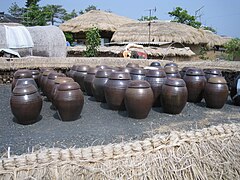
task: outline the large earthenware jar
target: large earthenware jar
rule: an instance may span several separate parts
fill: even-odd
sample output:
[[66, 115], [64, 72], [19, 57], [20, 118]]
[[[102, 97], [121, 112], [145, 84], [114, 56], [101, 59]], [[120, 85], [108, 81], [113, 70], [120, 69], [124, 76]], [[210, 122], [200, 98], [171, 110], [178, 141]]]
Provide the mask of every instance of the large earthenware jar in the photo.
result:
[[67, 82], [59, 85], [55, 96], [54, 99], [54, 100], [59, 117], [62, 121], [71, 121], [76, 120], [79, 118], [83, 108], [84, 102], [84, 97], [82, 92], [78, 83], [74, 82]]
[[154, 61], [156, 62], [152, 62], [150, 65], [150, 66], [155, 67], [161, 67], [161, 66], [160, 62]]
[[206, 104], [206, 106], [210, 108], [214, 108], [219, 109], [223, 107], [227, 100], [228, 96], [228, 88], [226, 80], [225, 81], [224, 77], [210, 77], [205, 87], [204, 93], [204, 97]]
[[76, 72], [74, 74], [74, 80], [79, 84], [82, 91], [85, 92], [84, 81], [85, 76], [86, 78], [87, 72], [89, 70], [90, 66], [86, 65], [79, 65]]
[[41, 86], [42, 95], [45, 95], [45, 97], [47, 93], [46, 92], [46, 86], [48, 79], [48, 75], [52, 73], [56, 73], [56, 71], [50, 70], [48, 69], [44, 71], [41, 79], [41, 84], [40, 82]]
[[181, 78], [181, 76], [179, 72], [177, 67], [175, 66], [165, 66], [164, 69], [166, 73], [167, 77], [172, 78]]
[[95, 75], [95, 77], [93, 81], [92, 91], [93, 95], [96, 100], [96, 101], [101, 102], [106, 102], [104, 90], [105, 84], [107, 83], [108, 79], [109, 76], [111, 75], [113, 71], [110, 69], [99, 69]]
[[222, 75], [221, 70], [215, 69], [206, 69], [204, 70], [205, 76], [207, 80], [212, 77], [221, 77]]
[[127, 67], [120, 67], [120, 71], [124, 72], [129, 73], [131, 72], [133, 68]]
[[125, 66], [127, 67], [134, 68], [139, 68], [140, 67], [139, 64], [135, 63], [129, 63]]
[[68, 77], [57, 77], [54, 81], [54, 85], [52, 89], [51, 95], [52, 99], [51, 99], [53, 107], [54, 109], [55, 107], [55, 101], [54, 103], [56, 93], [57, 91], [58, 86], [63, 83], [70, 82], [74, 82], [74, 80], [72, 78]]
[[13, 90], [15, 86], [18, 79], [27, 78], [32, 78], [32, 74], [30, 70], [26, 69], [19, 69], [21, 70], [17, 70], [14, 74], [13, 80], [12, 83], [12, 90]]
[[185, 68], [184, 66], [180, 72], [181, 78], [183, 78], [186, 73], [186, 71], [190, 68], [196, 68], [194, 67], [190, 67], [186, 66]]
[[169, 66], [173, 66], [178, 68], [178, 65], [177, 64], [173, 62], [168, 62], [170, 63], [167, 63], [163, 66], [165, 67]]
[[39, 89], [39, 86], [40, 88], [39, 81], [40, 71], [38, 70], [30, 70], [32, 74], [32, 77], [35, 81]]
[[40, 68], [40, 73], [38, 79], [40, 89], [42, 86], [42, 82], [43, 72], [47, 70], [49, 71], [53, 69], [45, 68]]
[[194, 68], [189, 68], [183, 78], [184, 82], [185, 81], [188, 91], [188, 102], [192, 102], [196, 103], [201, 102], [202, 98], [203, 100], [203, 95], [206, 83], [206, 80], [205, 75], [202, 69]]
[[109, 79], [105, 85], [105, 87], [104, 89], [106, 101], [110, 109], [115, 110], [125, 110], [124, 100], [125, 92], [127, 88], [131, 78], [129, 73], [119, 72], [113, 72], [109, 77]]
[[77, 65], [73, 65], [67, 73], [67, 76], [73, 78], [74, 78], [74, 74], [77, 70], [78, 66]]
[[93, 92], [92, 91], [93, 87], [91, 86], [93, 86], [93, 82], [95, 77], [95, 75], [98, 70], [98, 68], [89, 68], [89, 69], [85, 78], [84, 79], [84, 84], [85, 90], [88, 96], [93, 96]]
[[146, 81], [148, 81], [152, 89], [154, 96], [154, 101], [153, 106], [156, 107], [161, 106], [161, 102], [160, 99], [162, 90], [162, 86], [164, 83], [167, 77], [166, 78], [166, 74], [164, 70], [162, 69], [159, 69], [155, 70], [148, 70], [147, 74], [146, 75]]
[[38, 90], [38, 87], [34, 79], [32, 78], [21, 78], [23, 79], [18, 79], [16, 83], [15, 87], [21, 85], [25, 85], [30, 84], [34, 85]]
[[130, 75], [132, 80], [144, 80], [145, 78], [146, 70], [142, 68], [132, 68], [131, 72], [130, 70]]
[[10, 101], [11, 110], [16, 119], [18, 123], [28, 125], [26, 124], [31, 124], [37, 121], [39, 117], [42, 107], [42, 99], [37, 89], [34, 85], [30, 84], [26, 84], [28, 85], [22, 85], [16, 86], [13, 90]]
[[162, 108], [165, 113], [173, 114], [177, 114], [181, 113], [186, 104], [187, 100], [188, 94], [187, 88], [185, 83], [184, 80], [177, 78], [167, 78], [163, 86], [162, 87], [162, 91], [161, 102]]
[[230, 89], [230, 95], [232, 100], [235, 105], [240, 106], [240, 75], [236, 76], [238, 77], [235, 77]]
[[49, 74], [48, 77], [47, 81], [44, 87], [46, 95], [48, 101], [52, 101], [52, 96], [51, 96], [52, 94], [51, 93], [53, 89], [55, 83], [55, 79], [58, 77], [66, 77], [66, 75], [62, 73], [54, 72], [53, 72]]
[[128, 115], [130, 117], [138, 119], [143, 119], [147, 117], [151, 109], [153, 101], [153, 93], [149, 83], [147, 81], [143, 80], [134, 80], [130, 82], [126, 91], [124, 101], [126, 109], [127, 109]]

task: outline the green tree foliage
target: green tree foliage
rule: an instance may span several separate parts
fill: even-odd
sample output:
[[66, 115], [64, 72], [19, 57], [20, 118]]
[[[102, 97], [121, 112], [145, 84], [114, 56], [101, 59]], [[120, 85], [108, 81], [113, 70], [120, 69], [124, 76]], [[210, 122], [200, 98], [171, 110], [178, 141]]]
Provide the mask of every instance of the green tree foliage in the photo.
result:
[[39, 0], [26, 0], [25, 7], [28, 8], [33, 5], [39, 5], [37, 4], [41, 1]]
[[89, 5], [85, 10], [81, 10], [79, 13], [79, 14], [83, 14], [92, 10], [97, 10], [97, 7], [93, 5]]
[[24, 8], [19, 7], [17, 3], [15, 2], [13, 3], [12, 4], [9, 8], [8, 11], [12, 16], [17, 18], [21, 18], [24, 12]]
[[184, 10], [180, 7], [176, 7], [172, 12], [168, 12], [168, 14], [172, 17], [174, 17], [173, 21], [176, 22], [177, 22], [189, 25], [196, 28], [200, 28], [201, 26], [201, 22], [197, 21], [195, 16], [189, 15], [187, 11], [188, 10]]
[[64, 32], [64, 34], [67, 42], [68, 41], [71, 45], [73, 43], [74, 39], [72, 33], [68, 32]]
[[86, 32], [86, 49], [85, 56], [89, 57], [93, 57], [97, 56], [98, 52], [98, 49], [100, 45], [100, 38], [99, 29], [95, 27], [90, 29]]
[[147, 16], [141, 16], [141, 18], [137, 20], [142, 21], [146, 21], [157, 20], [159, 19], [155, 16], [149, 16], [151, 17]]
[[235, 58], [240, 57], [240, 40], [239, 38], [236, 38], [232, 39], [224, 45], [224, 46], [226, 50], [227, 55], [228, 53], [228, 57], [230, 60], [234, 60]]
[[208, 30], [216, 34], [217, 32], [215, 29], [209, 26], [204, 26], [203, 28], [204, 30]]
[[43, 6], [43, 11], [45, 15], [46, 20], [48, 23], [49, 21], [51, 25], [54, 25], [56, 23], [61, 23], [63, 22], [63, 18], [64, 18], [67, 12], [66, 11], [61, 5], [45, 5], [47, 6]]
[[75, 9], [73, 10], [71, 11], [73, 12], [68, 13], [66, 12], [63, 18], [63, 21], [65, 21], [69, 20], [78, 16], [78, 14]]

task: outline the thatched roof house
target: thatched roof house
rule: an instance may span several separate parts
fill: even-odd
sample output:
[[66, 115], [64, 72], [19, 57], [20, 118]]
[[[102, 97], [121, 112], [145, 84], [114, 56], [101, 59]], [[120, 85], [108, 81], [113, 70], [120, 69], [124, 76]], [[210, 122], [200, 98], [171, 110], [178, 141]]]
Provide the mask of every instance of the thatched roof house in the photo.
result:
[[73, 33], [75, 38], [83, 41], [85, 38], [85, 32], [89, 29], [93, 27], [97, 27], [100, 31], [100, 33], [101, 37], [107, 39], [105, 40], [110, 40], [114, 32], [121, 26], [125, 24], [136, 22], [137, 21], [128, 18], [111, 13], [103, 11], [97, 10], [93, 10], [88, 12], [70, 20], [60, 25], [60, 28], [65, 32], [69, 32]]

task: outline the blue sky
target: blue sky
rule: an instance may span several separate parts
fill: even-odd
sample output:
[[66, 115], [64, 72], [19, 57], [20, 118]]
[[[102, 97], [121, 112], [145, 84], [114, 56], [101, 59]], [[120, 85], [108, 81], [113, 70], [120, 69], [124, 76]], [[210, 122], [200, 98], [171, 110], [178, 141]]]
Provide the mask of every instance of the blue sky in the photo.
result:
[[[179, 6], [187, 10], [190, 14], [194, 15], [196, 10], [202, 7], [200, 14], [202, 14], [201, 19], [197, 19], [203, 23], [203, 25], [210, 26], [217, 30], [218, 35], [224, 35], [234, 37], [240, 37], [240, 0], [196, 0], [192, 1], [186, 0], [146, 0], [148, 1], [140, 0], [123, 0], [119, 1], [109, 0], [41, 0], [40, 5], [54, 4], [61, 5], [69, 12], [75, 9], [78, 11], [85, 9], [89, 5], [95, 5], [98, 9], [105, 10], [111, 10], [113, 13], [124, 16], [134, 19], [138, 19], [142, 16], [147, 16], [149, 13], [148, 9], [152, 9], [156, 7], [157, 11], [152, 14], [163, 20], [168, 20], [172, 19], [168, 14], [168, 12], [173, 10], [175, 7]], [[4, 11], [6, 12], [8, 8], [13, 2], [17, 2], [20, 6], [24, 6], [26, 0], [0, 0], [0, 11]]]

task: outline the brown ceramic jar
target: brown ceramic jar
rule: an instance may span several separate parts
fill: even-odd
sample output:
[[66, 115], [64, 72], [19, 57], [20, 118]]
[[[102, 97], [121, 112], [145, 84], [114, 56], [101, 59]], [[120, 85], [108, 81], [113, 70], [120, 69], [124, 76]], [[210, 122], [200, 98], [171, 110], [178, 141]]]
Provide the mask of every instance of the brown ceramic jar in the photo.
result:
[[58, 86], [63, 83], [70, 82], [74, 82], [74, 80], [72, 78], [68, 77], [58, 77], [54, 80], [54, 84], [51, 94], [52, 99], [51, 99], [53, 107], [54, 108], [55, 108], [55, 104], [54, 99], [55, 101], [55, 95], [57, 91]]
[[124, 101], [128, 114], [129, 117], [137, 119], [145, 119], [148, 115], [151, 109], [153, 101], [153, 93], [149, 83], [147, 81], [143, 80], [134, 80], [130, 82], [127, 89], [126, 90]]
[[212, 77], [221, 77], [222, 75], [221, 70], [215, 69], [206, 69], [204, 70], [205, 76], [207, 80]]
[[84, 102], [84, 97], [82, 92], [78, 83], [74, 82], [67, 82], [59, 85], [55, 95], [54, 100], [59, 117], [62, 121], [71, 121], [76, 120], [79, 118], [83, 108]]
[[106, 65], [97, 65], [96, 68], [99, 69], [110, 69], [110, 67]]
[[185, 106], [187, 101], [188, 93], [184, 80], [177, 78], [167, 78], [162, 88], [161, 104], [162, 106], [163, 112], [171, 114], [177, 114], [181, 113]]
[[120, 67], [120, 71], [124, 72], [129, 73], [131, 72], [133, 68], [127, 67]]
[[25, 85], [30, 84], [34, 85], [38, 90], [38, 87], [34, 79], [32, 78], [21, 78], [23, 79], [18, 79], [16, 83], [15, 87], [21, 85]]
[[78, 66], [77, 65], [73, 65], [70, 69], [67, 74], [68, 77], [74, 78], [74, 74], [77, 70]]
[[132, 68], [132, 70], [130, 72], [131, 80], [144, 80], [145, 78], [146, 70], [145, 70], [142, 68]]
[[125, 66], [127, 67], [134, 68], [139, 68], [140, 67], [139, 64], [135, 63], [129, 63]]
[[163, 69], [160, 69], [156, 70], [148, 70], [147, 74], [146, 75], [146, 81], [148, 81], [152, 89], [154, 96], [154, 101], [153, 106], [156, 107], [161, 106], [161, 102], [160, 100], [161, 98], [162, 86], [164, 83], [167, 77], [166, 78], [166, 74], [164, 70]]
[[53, 69], [44, 68], [40, 68], [40, 72], [38, 80], [40, 89], [42, 86], [42, 82], [43, 72], [47, 70], [49, 71]]
[[87, 72], [89, 70], [90, 66], [86, 65], [79, 65], [76, 72], [74, 74], [74, 80], [79, 84], [82, 91], [85, 92], [84, 81], [85, 76], [86, 78]]
[[52, 94], [51, 93], [53, 89], [55, 83], [55, 79], [58, 77], [66, 77], [66, 75], [62, 73], [55, 72], [51, 72], [48, 76], [48, 78], [46, 84], [44, 85], [45, 93], [47, 94], [45, 94], [47, 98], [48, 101], [52, 101], [52, 96], [51, 96]]
[[13, 90], [15, 86], [18, 79], [27, 78], [32, 78], [32, 74], [30, 70], [26, 69], [19, 69], [21, 70], [17, 70], [14, 74], [13, 80], [12, 83], [12, 90]]
[[52, 73], [56, 73], [56, 71], [50, 70], [45, 70], [43, 73], [41, 80], [41, 84], [40, 82], [41, 86], [42, 95], [46, 96], [47, 92], [46, 94], [46, 86], [48, 79], [48, 75]]
[[204, 97], [206, 104], [207, 107], [212, 108], [219, 109], [223, 107], [227, 100], [228, 96], [228, 88], [226, 80], [225, 81], [224, 77], [210, 77], [208, 81], [205, 88], [204, 93]]
[[154, 63], [153, 61], [150, 65], [150, 66], [155, 67], [161, 67], [161, 63], [156, 61]]
[[179, 72], [177, 67], [175, 66], [165, 66], [164, 69], [166, 73], [167, 77], [172, 78], [181, 78], [181, 76]]
[[104, 91], [105, 95], [106, 101], [108, 105], [111, 110], [125, 110], [124, 100], [125, 92], [127, 88], [131, 78], [129, 73], [119, 72], [113, 72], [109, 77], [109, 79], [105, 85]]
[[95, 75], [98, 70], [98, 68], [89, 68], [89, 69], [85, 78], [84, 79], [84, 84], [85, 90], [88, 96], [93, 96], [93, 92], [92, 91], [93, 87], [91, 86], [93, 86], [93, 82], [95, 77]]
[[111, 74], [113, 71], [110, 69], [99, 69], [95, 75], [95, 77], [93, 81], [92, 91], [93, 95], [96, 100], [96, 101], [101, 102], [106, 102], [104, 90], [105, 84], [107, 83], [108, 79], [108, 78]]
[[188, 102], [198, 103], [199, 101], [200, 103], [203, 98], [203, 95], [206, 83], [206, 80], [205, 75], [202, 69], [194, 68], [189, 68], [186, 73], [183, 79], [185, 81], [188, 91]]
[[38, 89], [40, 87], [39, 83], [38, 79], [39, 81], [39, 77], [40, 73], [39, 70], [31, 70], [32, 76], [32, 77], [35, 81], [36, 82]]
[[194, 67], [183, 67], [181, 71], [180, 70], [181, 78], [183, 78], [186, 73], [186, 71], [190, 68], [196, 68]]
[[230, 95], [232, 100], [234, 104], [235, 105], [240, 106], [240, 75], [239, 75], [235, 77], [230, 89]]
[[163, 66], [165, 67], [169, 66], [173, 66], [178, 68], [178, 65], [177, 64], [173, 62], [168, 62], [170, 63], [167, 63]]
[[20, 85], [15, 87], [12, 93], [10, 101], [11, 110], [18, 123], [26, 125], [34, 123], [38, 120], [42, 107], [42, 99], [37, 89], [34, 85], [30, 84], [26, 84], [28, 85]]

